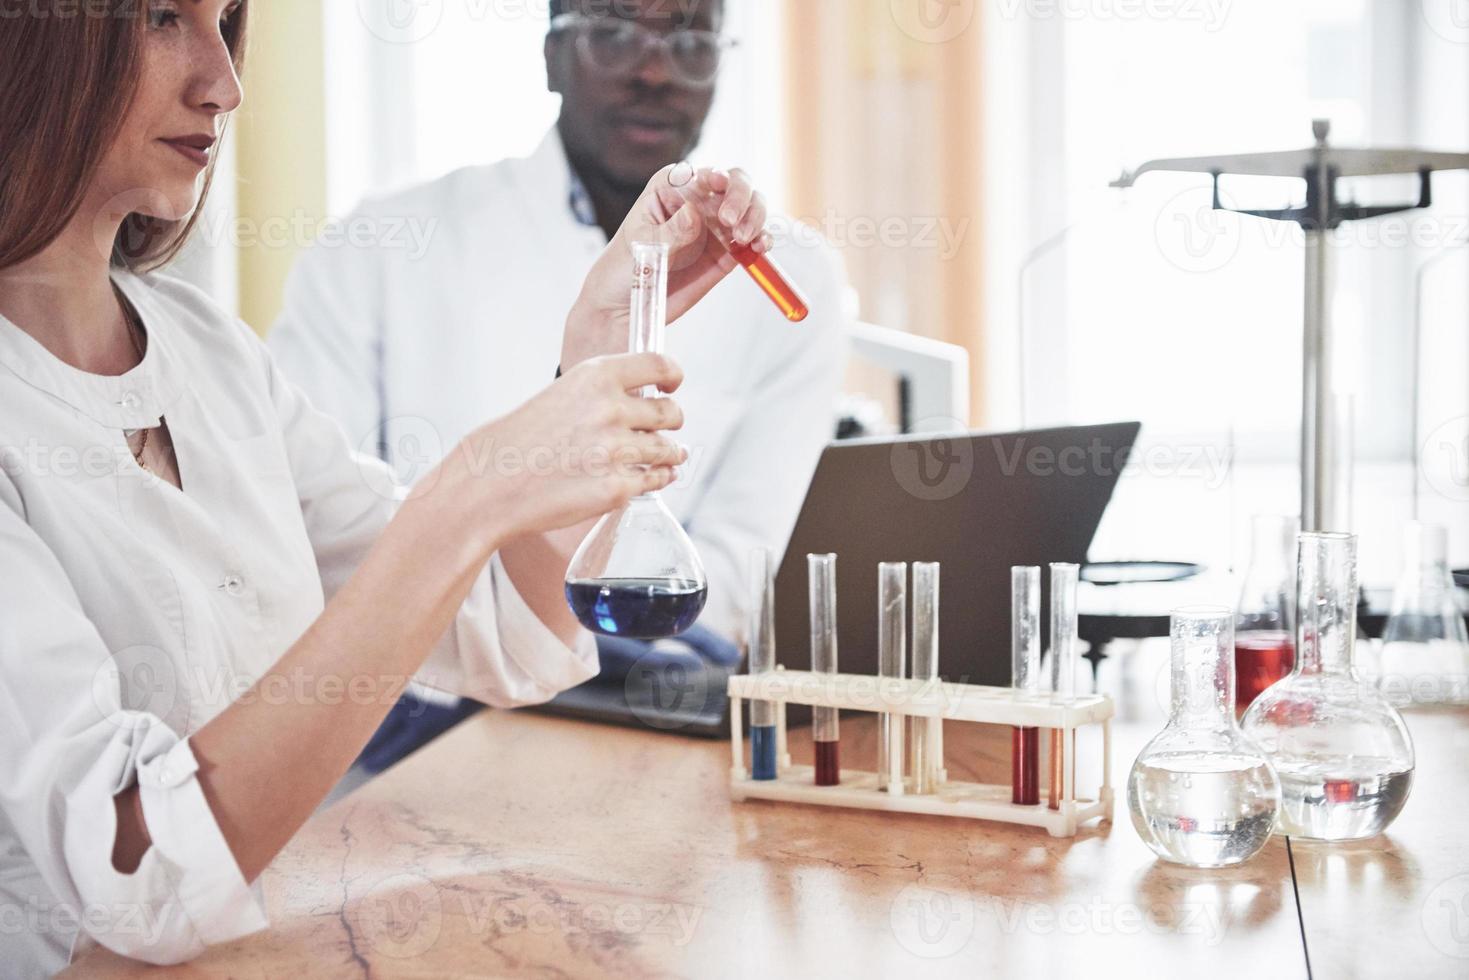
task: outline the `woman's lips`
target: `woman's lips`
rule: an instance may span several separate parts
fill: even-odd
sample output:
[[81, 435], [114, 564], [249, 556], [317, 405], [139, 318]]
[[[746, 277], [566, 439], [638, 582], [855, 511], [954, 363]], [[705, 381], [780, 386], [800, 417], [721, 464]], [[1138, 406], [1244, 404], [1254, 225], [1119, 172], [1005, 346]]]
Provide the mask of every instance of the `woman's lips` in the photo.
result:
[[208, 150], [184, 141], [164, 139], [161, 142], [170, 147], [199, 167], [206, 167], [209, 162]]

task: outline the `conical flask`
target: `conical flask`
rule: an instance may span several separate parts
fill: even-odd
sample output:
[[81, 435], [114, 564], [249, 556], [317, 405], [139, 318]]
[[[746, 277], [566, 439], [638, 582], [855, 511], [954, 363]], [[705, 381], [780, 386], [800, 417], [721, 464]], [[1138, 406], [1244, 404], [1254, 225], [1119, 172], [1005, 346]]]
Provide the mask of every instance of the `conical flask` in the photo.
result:
[[1354, 667], [1357, 599], [1357, 538], [1348, 534], [1307, 533], [1300, 536], [1298, 545], [1296, 663], [1291, 675], [1266, 690], [1247, 710], [1241, 728], [1268, 753], [1282, 784], [1281, 829], [1291, 836], [1329, 840], [1346, 840], [1372, 837], [1386, 828], [1402, 809], [1411, 787], [1415, 759], [1410, 737], [1401, 715], [1372, 684], [1361, 678]]
[[[604, 635], [643, 639], [677, 636], [692, 626], [704, 608], [708, 591], [707, 576], [693, 543], [656, 492], [635, 497], [623, 507], [604, 516], [581, 543], [567, 571], [565, 590], [570, 607], [587, 630]], [[660, 243], [633, 243], [634, 265], [630, 324], [631, 352], [662, 352], [666, 323], [669, 247]], [[644, 389], [642, 397], [658, 397], [656, 389]]]
[[1182, 607], [1171, 615], [1171, 706], [1168, 724], [1138, 755], [1128, 778], [1128, 803], [1135, 829], [1147, 845], [1163, 860], [1194, 867], [1223, 867], [1247, 860], [1262, 848], [1274, 831], [1280, 800], [1280, 784], [1263, 750], [1242, 733], [1234, 716], [1234, 610], [1221, 607]]
[[1402, 572], [1396, 584], [1391, 611], [1383, 636], [1381, 690], [1396, 704], [1460, 704], [1469, 702], [1469, 636], [1447, 559], [1447, 529], [1440, 525], [1410, 522], [1405, 529]]

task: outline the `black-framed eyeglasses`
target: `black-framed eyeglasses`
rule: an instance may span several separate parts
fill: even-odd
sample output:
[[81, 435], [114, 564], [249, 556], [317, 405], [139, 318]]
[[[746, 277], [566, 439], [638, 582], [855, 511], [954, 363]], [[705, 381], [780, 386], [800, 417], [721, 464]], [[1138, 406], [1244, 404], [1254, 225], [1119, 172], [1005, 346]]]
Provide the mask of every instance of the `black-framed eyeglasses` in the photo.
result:
[[738, 46], [738, 41], [713, 31], [693, 29], [678, 29], [662, 34], [634, 21], [613, 17], [595, 17], [568, 12], [553, 18], [550, 24], [551, 32], [575, 31], [578, 54], [593, 68], [612, 75], [627, 75], [635, 71], [655, 49], [663, 55], [680, 81], [691, 86], [706, 87], [712, 85], [720, 70], [725, 54]]

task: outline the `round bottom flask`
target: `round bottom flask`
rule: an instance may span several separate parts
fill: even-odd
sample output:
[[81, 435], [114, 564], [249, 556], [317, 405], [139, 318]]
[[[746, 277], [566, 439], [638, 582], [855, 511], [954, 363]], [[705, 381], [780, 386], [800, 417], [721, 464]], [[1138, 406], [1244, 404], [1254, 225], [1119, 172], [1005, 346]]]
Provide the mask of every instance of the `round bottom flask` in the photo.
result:
[[1205, 868], [1230, 866], [1247, 860], [1263, 847], [1275, 828], [1280, 799], [1280, 784], [1264, 752], [1241, 732], [1233, 716], [1235, 696], [1233, 610], [1225, 607], [1194, 607], [1175, 610], [1171, 624], [1171, 707], [1168, 725], [1139, 753], [1128, 778], [1128, 804], [1134, 826], [1142, 840], [1164, 861]]
[[1401, 811], [1411, 788], [1414, 765], [1412, 741], [1401, 715], [1373, 685], [1358, 675], [1353, 664], [1357, 610], [1356, 538], [1350, 534], [1301, 534], [1298, 550], [1298, 589], [1297, 664], [1290, 675], [1261, 694], [1246, 713], [1241, 726], [1269, 755], [1282, 783], [1281, 828], [1288, 835], [1325, 840], [1347, 840], [1371, 837], [1383, 831]]

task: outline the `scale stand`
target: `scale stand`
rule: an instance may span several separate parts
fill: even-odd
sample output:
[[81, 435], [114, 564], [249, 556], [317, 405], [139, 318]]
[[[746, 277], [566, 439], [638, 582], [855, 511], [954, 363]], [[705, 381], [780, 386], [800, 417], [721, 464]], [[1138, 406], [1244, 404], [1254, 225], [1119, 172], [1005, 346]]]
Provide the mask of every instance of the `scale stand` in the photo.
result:
[[[1127, 188], [1148, 171], [1206, 173], [1213, 177], [1213, 208], [1272, 220], [1297, 222], [1305, 233], [1306, 268], [1300, 465], [1301, 477], [1301, 527], [1303, 531], [1347, 531], [1348, 515], [1337, 512], [1335, 465], [1342, 460], [1332, 401], [1329, 234], [1344, 223], [1431, 207], [1431, 175], [1438, 171], [1469, 169], [1469, 154], [1407, 149], [1338, 148], [1328, 145], [1329, 120], [1313, 121], [1314, 146], [1303, 150], [1155, 160], [1122, 174], [1111, 186]], [[1276, 210], [1226, 209], [1219, 198], [1219, 179], [1224, 174], [1304, 178], [1308, 189], [1304, 207]], [[1337, 200], [1337, 180], [1347, 177], [1415, 174], [1420, 178], [1419, 201], [1396, 206], [1365, 207]]]

